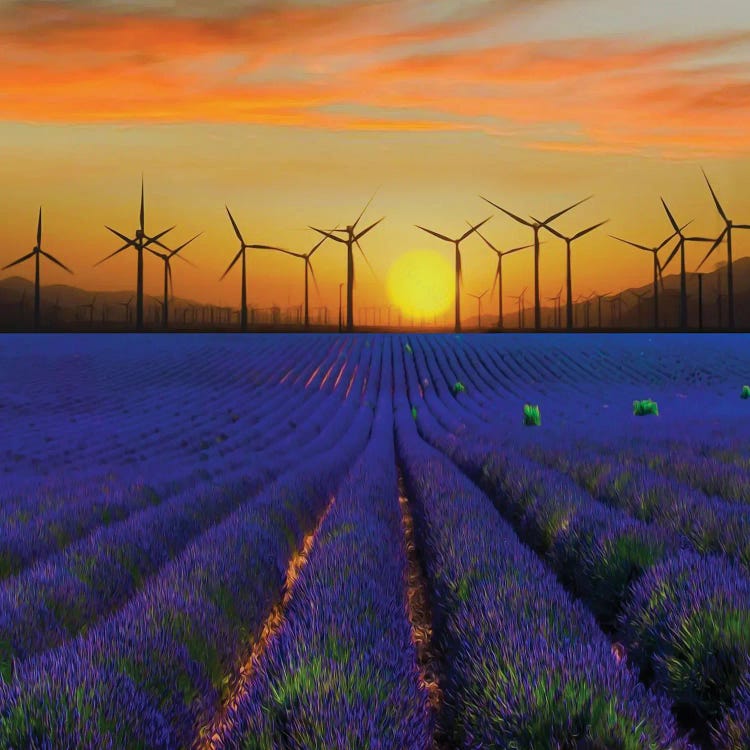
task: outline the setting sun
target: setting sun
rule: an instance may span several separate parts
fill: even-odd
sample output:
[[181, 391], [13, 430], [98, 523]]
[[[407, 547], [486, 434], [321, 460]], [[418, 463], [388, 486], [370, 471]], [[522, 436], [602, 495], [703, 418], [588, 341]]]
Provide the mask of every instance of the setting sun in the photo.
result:
[[435, 315], [445, 312], [453, 301], [453, 271], [447, 260], [437, 252], [426, 250], [409, 251], [397, 259], [389, 269], [387, 280], [387, 289], [390, 300], [407, 314], [418, 315]]

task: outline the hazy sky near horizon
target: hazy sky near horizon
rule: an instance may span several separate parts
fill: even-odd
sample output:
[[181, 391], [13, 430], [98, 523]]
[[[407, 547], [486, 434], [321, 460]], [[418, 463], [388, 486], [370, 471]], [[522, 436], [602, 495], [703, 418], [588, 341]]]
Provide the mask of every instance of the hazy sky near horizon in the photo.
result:
[[[717, 234], [721, 226], [698, 167], [705, 167], [729, 215], [750, 223], [750, 10], [736, 0], [707, 3], [641, 0], [385, 0], [265, 2], [174, 0], [0, 0], [0, 151], [4, 200], [0, 206], [0, 267], [32, 249], [38, 206], [44, 205], [44, 248], [77, 271], [72, 278], [48, 262], [42, 269], [42, 284], [66, 282], [94, 290], [131, 289], [135, 283], [135, 255], [130, 249], [95, 270], [92, 264], [121, 245], [103, 224], [131, 234], [137, 223], [141, 171], [145, 176], [147, 232], [175, 225], [173, 245], [202, 230], [205, 234], [184, 252], [200, 269], [174, 263], [175, 293], [203, 301], [239, 304], [239, 271], [217, 280], [238, 248], [223, 205], [230, 206], [248, 242], [271, 243], [303, 252], [317, 242], [308, 227], [351, 223], [375, 189], [379, 189], [366, 218], [387, 217], [362, 243], [377, 277], [356, 257], [357, 307], [388, 303], [384, 285], [389, 265], [406, 250], [432, 248], [451, 256], [451, 247], [413, 228], [417, 222], [448, 235], [462, 234], [466, 224], [496, 214], [485, 230], [494, 243], [508, 247], [531, 242], [531, 233], [479, 199], [479, 193], [523, 216], [549, 214], [593, 192], [594, 198], [557, 222], [568, 234], [608, 217], [612, 222], [574, 245], [574, 295], [650, 282], [650, 256], [617, 244], [606, 232], [654, 245], [670, 232], [658, 196], [663, 195], [680, 221], [695, 219], [695, 232]], [[256, 306], [301, 303], [303, 263], [293, 258], [259, 253], [249, 256], [249, 296]], [[311, 295], [311, 305], [335, 305], [345, 273], [344, 248], [327, 242], [315, 256], [322, 297]], [[491, 285], [495, 258], [476, 237], [464, 245], [465, 289], [477, 293]], [[555, 295], [564, 281], [564, 248], [558, 240], [546, 235], [541, 258], [542, 295]], [[533, 282], [531, 252], [522, 252], [505, 261], [505, 294], [514, 294]], [[146, 292], [159, 295], [162, 275], [159, 260], [146, 260]], [[750, 238], [737, 234], [736, 258], [750, 252]], [[688, 270], [702, 258], [702, 246], [688, 248]], [[30, 263], [0, 273], [32, 276]], [[462, 301], [467, 315], [474, 309], [468, 296]]]

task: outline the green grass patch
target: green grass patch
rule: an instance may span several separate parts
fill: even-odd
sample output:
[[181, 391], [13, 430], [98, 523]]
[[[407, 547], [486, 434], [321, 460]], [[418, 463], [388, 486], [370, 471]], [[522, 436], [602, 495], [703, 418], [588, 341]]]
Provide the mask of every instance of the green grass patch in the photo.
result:
[[541, 423], [541, 419], [540, 410], [538, 405], [524, 404], [523, 411], [523, 423], [527, 426], [539, 426]]
[[643, 400], [633, 400], [633, 412], [635, 416], [654, 415], [659, 416], [657, 403], [649, 399]]
[[417, 418], [417, 409], [414, 405], [411, 409], [411, 414], [413, 419], [416, 420]]
[[746, 399], [750, 399], [750, 386], [746, 385], [743, 385], [741, 393], [741, 398]]
[[452, 391], [454, 395], [455, 396], [456, 396], [460, 393], [465, 392], [466, 390], [465, 386], [459, 381], [457, 381], [452, 387]]

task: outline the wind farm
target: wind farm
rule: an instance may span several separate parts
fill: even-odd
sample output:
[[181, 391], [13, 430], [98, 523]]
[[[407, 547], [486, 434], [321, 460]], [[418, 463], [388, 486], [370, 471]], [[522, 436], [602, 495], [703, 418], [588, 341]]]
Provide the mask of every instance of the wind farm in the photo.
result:
[[[180, 253], [199, 237], [210, 240], [202, 230], [172, 250], [162, 239], [176, 227], [172, 226], [153, 235], [146, 234], [144, 184], [141, 180], [140, 224], [131, 238], [107, 225], [106, 229], [125, 241], [123, 245], [93, 264], [95, 268], [132, 247], [137, 253], [136, 289], [116, 292], [53, 289], [44, 312], [38, 262], [42, 256], [72, 275], [72, 270], [41, 248], [42, 214], [39, 208], [36, 245], [31, 253], [11, 261], [1, 269], [7, 272], [34, 258], [36, 263], [33, 288], [15, 275], [5, 283], [0, 276], [0, 329], [13, 330], [188, 331], [256, 331], [337, 330], [335, 304], [324, 300], [311, 259], [328, 252], [324, 244], [346, 246], [345, 305], [342, 309], [342, 329], [348, 332], [422, 327], [436, 332], [474, 330], [501, 332], [507, 330], [550, 331], [625, 330], [750, 330], [750, 311], [745, 303], [737, 314], [734, 293], [735, 267], [743, 268], [745, 259], [731, 258], [731, 232], [749, 227], [729, 221], [704, 171], [703, 176], [724, 226], [718, 235], [687, 236], [684, 231], [696, 218], [679, 225], [663, 196], [659, 200], [672, 232], [656, 246], [648, 246], [610, 233], [612, 241], [652, 253], [652, 283], [612, 291], [609, 316], [602, 319], [599, 300], [595, 326], [589, 313], [587, 300], [596, 294], [591, 285], [588, 292], [573, 296], [573, 244], [590, 238], [609, 218], [568, 233], [552, 226], [573, 209], [592, 200], [591, 195], [541, 220], [531, 215], [527, 220], [482, 197], [501, 212], [469, 225], [467, 230], [455, 238], [421, 225], [413, 225], [422, 232], [454, 246], [452, 288], [435, 286], [436, 255], [421, 255], [420, 265], [406, 268], [413, 291], [417, 284], [429, 300], [415, 315], [408, 308], [416, 303], [414, 295], [401, 290], [398, 298], [382, 289], [380, 300], [368, 294], [373, 305], [354, 307], [354, 251], [355, 245], [378, 283], [378, 278], [359, 241], [383, 221], [384, 216], [358, 231], [357, 227], [376, 195], [372, 195], [353, 223], [344, 229], [308, 227], [323, 237], [305, 254], [280, 244], [247, 243], [227, 205], [225, 211], [240, 247], [220, 276], [222, 282], [239, 262], [241, 268], [239, 306], [174, 297], [171, 261], [176, 258], [199, 273], [198, 265]], [[289, 291], [285, 308], [273, 301], [270, 306], [248, 297], [248, 274], [260, 261], [256, 254], [246, 257], [247, 251], [270, 251], [275, 257], [290, 256], [304, 260], [301, 301], [293, 302]], [[497, 298], [497, 315], [491, 319], [462, 315], [461, 297], [477, 298], [464, 290], [462, 252], [470, 254], [476, 266], [481, 263], [480, 245], [472, 241], [474, 234], [496, 257], [488, 299]], [[526, 328], [523, 301], [515, 296], [517, 315], [504, 313], [504, 260], [511, 256], [533, 247], [533, 327]], [[543, 230], [564, 246], [565, 321], [559, 315], [560, 297], [548, 293], [545, 307], [537, 296], [540, 288], [540, 249], [544, 242], [538, 237]], [[145, 321], [143, 307], [144, 285], [144, 253], [163, 262], [159, 314]], [[714, 304], [704, 308], [704, 274], [699, 271], [724, 240], [727, 244], [727, 262], [716, 273], [715, 288], [721, 287], [720, 275], [726, 272], [726, 305], [720, 292]], [[509, 230], [507, 219], [533, 230], [533, 243], [513, 246], [488, 239], [487, 224], [495, 236]], [[711, 245], [692, 273], [687, 270], [688, 243]], [[433, 309], [431, 303], [452, 293], [452, 322], [446, 305]], [[666, 288], [677, 288], [676, 307], [665, 308]], [[676, 258], [680, 258], [677, 286], [666, 270]], [[596, 240], [597, 253], [615, 252], [616, 244], [604, 251], [601, 238]], [[310, 277], [312, 277], [316, 315], [311, 316]], [[123, 316], [108, 316], [109, 307], [122, 307]], [[624, 306], [623, 294], [629, 294], [638, 303]], [[26, 295], [34, 297], [33, 312], [25, 306]], [[478, 280], [490, 283], [490, 267], [485, 272]], [[699, 293], [688, 295], [689, 277]], [[748, 286], [742, 276], [743, 301]], [[98, 297], [101, 308], [98, 314], [93, 313]], [[129, 307], [135, 299], [134, 321]], [[549, 246], [546, 258], [558, 250]], [[70, 296], [71, 305], [60, 304]]]
[[0, 1], [0, 543], [0, 750], [750, 750], [750, 50], [750, 16], [738, 0], [671, 4], [640, 0], [463, 0], [256, 0], [115, 0]]

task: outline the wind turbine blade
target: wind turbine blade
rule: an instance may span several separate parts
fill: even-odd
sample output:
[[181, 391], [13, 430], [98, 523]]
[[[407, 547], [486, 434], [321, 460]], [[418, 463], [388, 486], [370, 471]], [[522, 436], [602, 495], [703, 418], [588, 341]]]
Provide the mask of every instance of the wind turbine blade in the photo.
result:
[[357, 246], [360, 252], [368, 267], [371, 271], [375, 279], [379, 281], [378, 277], [374, 269], [367, 258], [358, 240], [355, 240]]
[[510, 212], [486, 198], [482, 196], [479, 197], [492, 205], [498, 209], [518, 222], [530, 227], [533, 227], [533, 224]]
[[168, 278], [169, 287], [169, 291], [170, 297], [174, 297], [173, 290], [173, 284], [171, 264], [169, 262], [169, 258], [167, 258], [166, 263], [166, 270]]
[[718, 211], [725, 222], [728, 222], [728, 219], [719, 201], [703, 168], [701, 168], [704, 178], [711, 193], [713, 199]]
[[157, 241], [166, 234], [174, 229], [176, 225], [173, 225], [173, 226], [157, 234], [152, 237], [147, 237], [148, 240], [153, 241]]
[[244, 240], [236, 223], [229, 209], [225, 203], [225, 208], [230, 219], [232, 225], [234, 229], [236, 235], [244, 247]]
[[144, 208], [144, 190], [143, 173], [142, 175], [141, 195], [140, 212], [140, 228], [142, 233], [145, 233], [144, 224], [144, 219], [145, 215]]
[[681, 239], [675, 246], [672, 252], [667, 259], [662, 265], [662, 269], [666, 269], [666, 268], [674, 257], [675, 257], [680, 247]]
[[750, 225], [742, 225], [736, 224], [732, 226], [734, 227], [732, 228], [739, 229], [746, 229], [744, 230], [750, 229]]
[[469, 235], [478, 230], [478, 228], [482, 226], [492, 218], [491, 216], [475, 225], [470, 225], [470, 229], [461, 236], [458, 241], [462, 241], [468, 237]]
[[533, 243], [532, 244], [528, 244], [523, 246], [512, 248], [502, 253], [504, 255], [506, 255], [514, 253], [524, 249], [528, 249], [534, 246]]
[[450, 242], [455, 242], [455, 240], [432, 230], [426, 228], [419, 225], [414, 225], [418, 228], [426, 232], [443, 240]]
[[284, 249], [275, 246], [271, 246], [264, 244], [251, 244], [246, 246], [247, 249], [265, 249], [274, 251], [278, 251], [287, 253], [291, 253], [291, 251], [287, 251]]
[[237, 253], [234, 258], [220, 278], [222, 281], [240, 257], [244, 251], [244, 245]]
[[[488, 246], [491, 249], [497, 254], [500, 255], [500, 251], [480, 232], [476, 229], [477, 234]], [[466, 224], [469, 224], [468, 220]]]
[[40, 249], [41, 254], [48, 258], [48, 259], [56, 264], [68, 272], [73, 274], [72, 270], [70, 269], [57, 259], [50, 254]]
[[364, 207], [357, 219], [352, 226], [354, 230], [361, 219], [363, 215], [371, 203], [377, 193], [379, 189], [378, 187], [375, 191]]
[[108, 259], [118, 254], [134, 243], [132, 241], [128, 241], [127, 243], [115, 251], [99, 261], [92, 267], [96, 267]]
[[358, 234], [354, 236], [355, 241], [357, 241], [361, 238], [367, 233], [380, 223], [385, 217], [383, 216], [377, 221], [372, 224]]
[[598, 223], [598, 224], [589, 227], [575, 234], [571, 239], [574, 240], [579, 238], [585, 235], [607, 223], [608, 223], [609, 219]]
[[147, 241], [143, 244], [144, 249], [150, 249], [148, 246], [151, 244], [155, 244], [160, 247], [168, 253], [172, 253], [172, 250], [157, 239], [153, 238], [146, 238]]
[[342, 238], [336, 236], [330, 232], [313, 227], [308, 225], [310, 229], [311, 229], [323, 235], [324, 237], [329, 238], [341, 243], [346, 244], [346, 240]]
[[560, 239], [567, 240], [568, 238], [550, 226], [545, 222], [539, 220], [532, 216], [532, 220], [545, 229]]
[[552, 221], [566, 213], [579, 205], [591, 199], [593, 195], [587, 197], [558, 212], [548, 217], [544, 222], [545, 225]]
[[725, 228], [708, 251], [701, 262], [696, 268], [696, 272], [699, 270], [712, 253], [719, 245], [729, 229]]
[[1, 270], [5, 270], [16, 265], [21, 263], [28, 259], [32, 258], [36, 252], [34, 250], [26, 255], [20, 258], [5, 266]]
[[660, 283], [662, 291], [664, 291], [664, 282], [663, 278], [662, 267], [657, 258], [657, 270]]
[[327, 237], [323, 237], [307, 254], [306, 256], [301, 256], [309, 258], [319, 249], [322, 244], [326, 241]]
[[[648, 247], [613, 235], [608, 235], [612, 238], [636, 248], [644, 250], [649, 252], [653, 252], [653, 248]], [[674, 234], [668, 238], [667, 243], [674, 235]]]
[[491, 296], [494, 296], [495, 289], [499, 280], [500, 272], [500, 258], [498, 258], [498, 265], [494, 276], [493, 283], [491, 290]]
[[663, 198], [660, 198], [666, 212], [672, 225], [677, 233], [681, 231], [666, 203]]
[[197, 234], [181, 245], [172, 251], [169, 256], [170, 257], [177, 255], [182, 249], [188, 245], [197, 238], [202, 235], [202, 232]]
[[316, 293], [319, 298], [320, 292], [313, 266], [308, 256], [305, 260], [307, 265], [309, 267]]
[[37, 247], [41, 247], [42, 225], [42, 208], [40, 205], [38, 217], [37, 238]]
[[125, 235], [114, 229], [106, 225], [104, 227], [124, 241], [134, 244], [134, 240], [133, 240]]
[[176, 255], [177, 259], [191, 266], [192, 267], [197, 269], [198, 267], [197, 265], [188, 259], [180, 255]]

